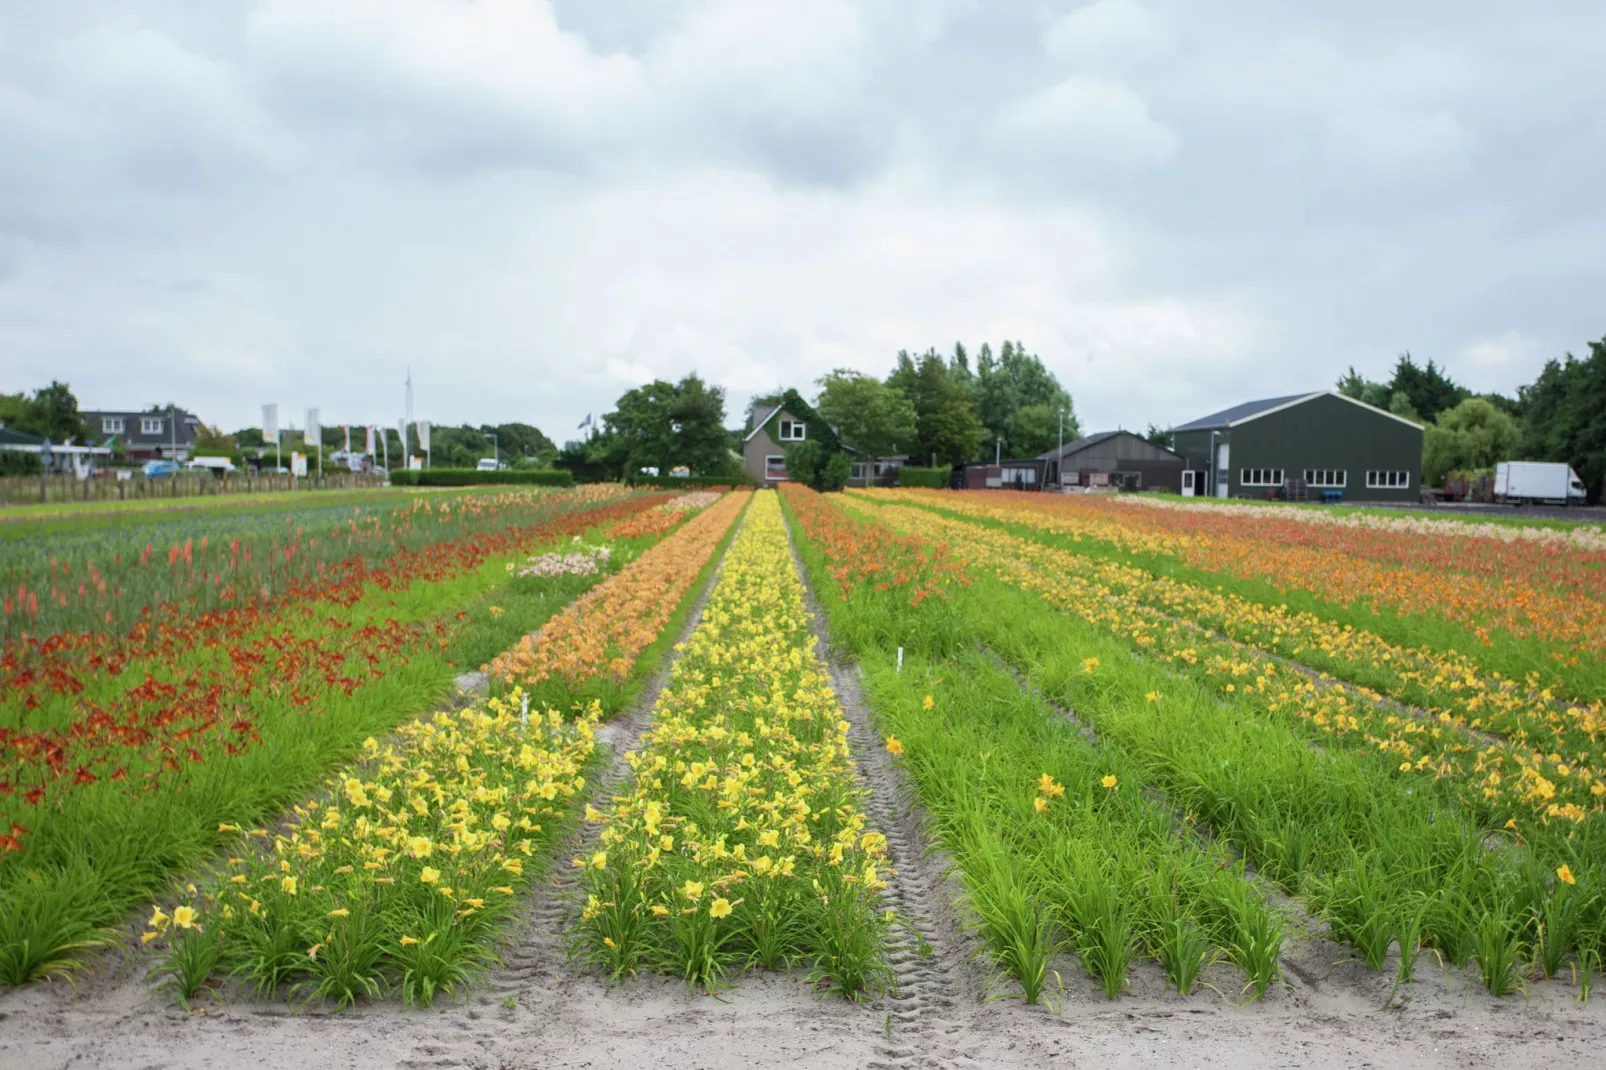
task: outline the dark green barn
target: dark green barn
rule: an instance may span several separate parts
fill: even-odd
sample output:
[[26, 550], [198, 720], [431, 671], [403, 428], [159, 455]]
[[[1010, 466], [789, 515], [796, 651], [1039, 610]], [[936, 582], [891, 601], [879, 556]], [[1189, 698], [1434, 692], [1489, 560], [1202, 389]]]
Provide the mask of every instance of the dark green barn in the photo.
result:
[[1279, 490], [1303, 480], [1310, 500], [1377, 501], [1418, 502], [1423, 431], [1419, 424], [1329, 390], [1244, 403], [1173, 428], [1173, 448], [1187, 461], [1182, 483], [1184, 495], [1263, 499], [1277, 496]]

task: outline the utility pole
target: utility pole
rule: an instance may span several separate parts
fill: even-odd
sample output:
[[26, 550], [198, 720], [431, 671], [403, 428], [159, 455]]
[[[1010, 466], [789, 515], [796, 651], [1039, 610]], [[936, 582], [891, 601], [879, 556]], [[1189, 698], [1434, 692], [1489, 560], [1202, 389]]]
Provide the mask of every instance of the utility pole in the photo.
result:
[[1058, 452], [1056, 454], [1055, 475], [1061, 489], [1063, 489], [1063, 474], [1062, 470], [1064, 442], [1063, 438], [1064, 428], [1064, 412], [1062, 407], [1059, 414]]
[[170, 447], [171, 459], [177, 462], [176, 435], [176, 410], [174, 405], [170, 402], [169, 410], [170, 432]]
[[1000, 465], [1001, 463], [1001, 435], [995, 435], [995, 466]]
[[500, 466], [499, 455], [499, 437], [495, 431], [489, 431], [485, 433], [493, 439], [493, 457]]

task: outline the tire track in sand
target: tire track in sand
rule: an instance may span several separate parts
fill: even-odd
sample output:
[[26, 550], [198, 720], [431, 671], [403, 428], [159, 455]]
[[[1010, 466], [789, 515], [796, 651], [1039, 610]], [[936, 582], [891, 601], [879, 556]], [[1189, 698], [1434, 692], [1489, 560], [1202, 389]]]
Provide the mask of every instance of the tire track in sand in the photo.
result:
[[961, 1037], [975, 1038], [968, 1026], [970, 1011], [980, 1000], [983, 986], [972, 968], [971, 942], [949, 905], [960, 894], [946, 877], [952, 866], [935, 849], [925, 829], [924, 816], [902, 774], [892, 762], [864, 701], [857, 668], [832, 657], [824, 616], [798, 557], [791, 522], [787, 527], [794, 565], [802, 582], [817, 654], [826, 663], [837, 699], [850, 726], [849, 741], [854, 754], [857, 781], [869, 791], [864, 807], [875, 827], [887, 838], [888, 855], [895, 872], [881, 898], [912, 932], [887, 944], [886, 955], [895, 979], [889, 1000], [888, 1024], [876, 1046], [877, 1058], [866, 1065], [887, 1070], [915, 1067], [976, 1065], [972, 1055], [954, 1044]]

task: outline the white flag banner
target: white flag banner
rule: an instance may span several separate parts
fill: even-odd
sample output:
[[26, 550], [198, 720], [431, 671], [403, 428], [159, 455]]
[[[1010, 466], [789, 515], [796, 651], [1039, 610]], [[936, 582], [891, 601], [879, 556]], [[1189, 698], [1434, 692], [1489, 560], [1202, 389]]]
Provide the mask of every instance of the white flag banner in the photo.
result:
[[366, 440], [364, 452], [369, 455], [375, 454], [375, 429], [372, 425], [366, 426]]
[[307, 446], [319, 446], [321, 442], [320, 412], [318, 408], [314, 407], [306, 409], [306, 422], [303, 441]]
[[407, 420], [405, 418], [398, 420], [398, 427], [400, 439], [402, 457], [405, 458], [409, 456], [407, 437]]
[[349, 425], [343, 425], [344, 439], [344, 451], [349, 454], [351, 451], [351, 434]]
[[277, 409], [277, 404], [263, 404], [262, 409], [262, 434], [265, 442], [276, 442], [279, 434]]
[[426, 452], [430, 451], [430, 438], [431, 426], [429, 421], [420, 421], [415, 424], [417, 438], [420, 448]]

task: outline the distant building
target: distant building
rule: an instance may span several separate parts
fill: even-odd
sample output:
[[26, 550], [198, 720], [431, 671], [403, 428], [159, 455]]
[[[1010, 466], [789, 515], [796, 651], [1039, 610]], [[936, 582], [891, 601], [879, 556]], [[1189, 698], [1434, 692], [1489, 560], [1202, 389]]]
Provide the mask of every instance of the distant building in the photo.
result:
[[1310, 500], [1379, 501], [1419, 501], [1423, 428], [1414, 422], [1331, 390], [1247, 402], [1172, 428], [1174, 450], [1185, 460], [1181, 491], [1184, 495], [1263, 499], [1300, 491]]
[[895, 485], [900, 467], [908, 460], [902, 455], [861, 460], [855, 447], [841, 442], [834, 427], [827, 424], [817, 412], [793, 390], [787, 390], [778, 400], [749, 406], [742, 452], [744, 470], [759, 486], [772, 487], [788, 479], [785, 462], [785, 446], [812, 440], [820, 441], [827, 454], [839, 449], [849, 455], [853, 462], [848, 481], [850, 485]]
[[785, 445], [808, 440], [807, 425], [802, 417], [786, 410], [783, 403], [751, 406], [748, 411], [748, 428], [743, 443], [743, 464], [748, 476], [762, 486], [771, 487], [787, 479], [784, 451]]
[[1050, 463], [1045, 477], [1052, 483], [1057, 473], [1062, 484], [1068, 486], [1111, 486], [1125, 490], [1167, 489], [1180, 494], [1185, 463], [1182, 456], [1129, 431], [1118, 430], [1094, 433], [1042, 454], [1039, 459]]
[[102, 446], [110, 445], [114, 439], [122, 445], [125, 453], [130, 459], [141, 460], [167, 459], [186, 460], [195, 443], [200, 424], [199, 418], [183, 410], [164, 409], [157, 411], [103, 410], [82, 412], [81, 416], [89, 433]]

